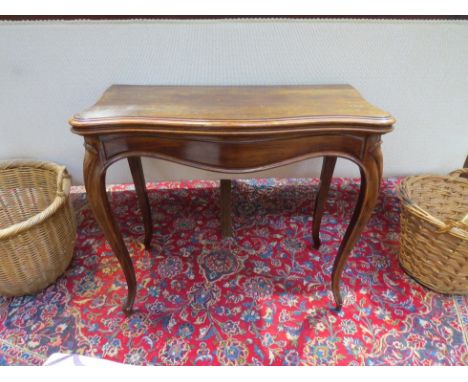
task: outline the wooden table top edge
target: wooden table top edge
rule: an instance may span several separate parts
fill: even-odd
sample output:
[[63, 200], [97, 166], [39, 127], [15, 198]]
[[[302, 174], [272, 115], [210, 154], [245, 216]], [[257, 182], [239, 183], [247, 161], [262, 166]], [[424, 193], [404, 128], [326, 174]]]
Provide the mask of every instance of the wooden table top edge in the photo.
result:
[[256, 119], [204, 119], [182, 118], [163, 118], [133, 117], [111, 118], [92, 118], [82, 119], [74, 117], [69, 119], [69, 123], [75, 130], [103, 126], [139, 126], [143, 125], [147, 126], [186, 127], [205, 127], [242, 128], [258, 127], [289, 126], [321, 125], [325, 126], [334, 125], [354, 125], [373, 126], [385, 128], [394, 124], [395, 120], [393, 116], [389, 115], [385, 117], [353, 116], [327, 116], [312, 116]]
[[[118, 126], [121, 131], [124, 125], [130, 129], [137, 127], [184, 128], [198, 130], [220, 128], [239, 131], [258, 128], [305, 127], [315, 128], [319, 126], [360, 126], [389, 131], [395, 122], [393, 116], [367, 102], [355, 88], [348, 84], [337, 85], [262, 85], [240, 86], [178, 86], [156, 85], [112, 85], [104, 92], [96, 103], [82, 112], [76, 114], [68, 120], [75, 133], [84, 132], [88, 129], [101, 128], [111, 129]], [[230, 117], [216, 115], [213, 111], [218, 103]], [[287, 106], [280, 111], [274, 112], [277, 105], [284, 101]], [[319, 113], [320, 106], [327, 106], [329, 113]], [[343, 98], [337, 102], [329, 101], [337, 96]], [[139, 108], [146, 115], [135, 115]], [[180, 115], [166, 115], [172, 112]], [[350, 108], [350, 104], [359, 105]], [[239, 107], [240, 116], [236, 115]], [[253, 100], [254, 106], [249, 105]]]

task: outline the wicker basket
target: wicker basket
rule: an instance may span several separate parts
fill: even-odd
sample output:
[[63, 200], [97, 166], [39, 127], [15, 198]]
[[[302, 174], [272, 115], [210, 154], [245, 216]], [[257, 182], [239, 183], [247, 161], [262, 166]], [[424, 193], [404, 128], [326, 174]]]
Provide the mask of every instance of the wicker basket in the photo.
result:
[[401, 235], [400, 264], [408, 274], [425, 286], [437, 292], [443, 293], [464, 294], [468, 293], [468, 179], [461, 178], [459, 174], [468, 173], [468, 169], [460, 169], [446, 176], [425, 175], [409, 177], [403, 180], [398, 189], [401, 202]]
[[75, 219], [69, 199], [70, 179], [65, 167], [50, 162], [22, 161], [1, 161], [0, 166], [0, 296], [15, 296], [35, 293], [52, 283], [64, 272], [71, 260], [74, 246], [76, 227]]

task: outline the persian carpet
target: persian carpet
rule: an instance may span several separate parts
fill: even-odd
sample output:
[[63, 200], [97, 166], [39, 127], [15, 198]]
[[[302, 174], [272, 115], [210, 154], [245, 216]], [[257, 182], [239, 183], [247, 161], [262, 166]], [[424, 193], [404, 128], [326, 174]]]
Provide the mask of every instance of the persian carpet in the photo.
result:
[[38, 295], [13, 298], [0, 297], [0, 365], [40, 365], [52, 352], [72, 353], [132, 364], [151, 365], [467, 365], [468, 361], [466, 335], [468, 331], [468, 297], [439, 295], [421, 286], [403, 272], [398, 262], [399, 242], [399, 202], [395, 193], [396, 179], [385, 180], [373, 215], [344, 270], [341, 287], [344, 298], [343, 311], [336, 313], [330, 286], [332, 263], [356, 202], [359, 185], [358, 180], [337, 178], [333, 181], [321, 230], [322, 246], [318, 251], [312, 248], [312, 211], [318, 184], [318, 179], [263, 179], [236, 181], [233, 186], [234, 238], [221, 240], [220, 235], [218, 183], [213, 181], [171, 182], [148, 184], [154, 223], [154, 233], [151, 251], [145, 251], [142, 245], [144, 230], [133, 185], [109, 186], [111, 204], [134, 263], [138, 284], [135, 313], [128, 319], [120, 309], [126, 296], [126, 283], [118, 263], [89, 210], [83, 187], [73, 188], [73, 202], [77, 212], [78, 228], [74, 257], [65, 274]]

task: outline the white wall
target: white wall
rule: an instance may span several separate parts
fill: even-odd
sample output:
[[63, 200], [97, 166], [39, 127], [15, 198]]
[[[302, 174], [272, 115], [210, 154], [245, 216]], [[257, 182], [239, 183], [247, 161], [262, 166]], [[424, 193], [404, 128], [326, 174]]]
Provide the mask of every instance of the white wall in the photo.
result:
[[[113, 83], [194, 85], [201, 84], [306, 84], [351, 83], [372, 103], [393, 114], [398, 121], [394, 132], [384, 137], [385, 176], [402, 175], [424, 172], [446, 172], [461, 166], [468, 152], [468, 21], [326, 20], [275, 20], [149, 21], [96, 21], [0, 22], [0, 158], [31, 157], [55, 161], [67, 165], [77, 184], [82, 182], [83, 139], [70, 133], [67, 120], [71, 115], [93, 104], [103, 90]], [[220, 175], [152, 159], [144, 161], [147, 180], [181, 178], [216, 178]], [[254, 176], [315, 176], [319, 174], [320, 160], [316, 159], [259, 174]], [[125, 182], [131, 180], [126, 164], [120, 163], [110, 169], [108, 182]], [[339, 160], [336, 175], [356, 176], [357, 172], [351, 164]]]

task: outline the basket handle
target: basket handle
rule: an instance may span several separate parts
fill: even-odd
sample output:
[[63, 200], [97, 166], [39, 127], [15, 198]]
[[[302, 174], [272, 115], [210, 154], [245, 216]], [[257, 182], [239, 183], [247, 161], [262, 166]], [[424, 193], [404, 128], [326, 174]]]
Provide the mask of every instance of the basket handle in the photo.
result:
[[[446, 226], [435, 232], [438, 233], [444, 233], [449, 231], [453, 228], [457, 228], [468, 232], [468, 213], [459, 221], [451, 220], [443, 222]], [[466, 168], [461, 168], [453, 171], [448, 174], [450, 178], [451, 177], [459, 179], [463, 179], [464, 178], [468, 180], [468, 168], [464, 167]]]
[[[463, 238], [468, 237], [468, 214], [458, 221], [450, 220], [443, 221], [432, 215], [413, 202], [409, 196], [405, 182], [406, 178], [398, 185], [397, 189], [401, 202], [405, 207], [418, 217], [430, 222], [439, 229], [434, 232], [439, 233], [445, 233], [450, 231], [458, 236], [462, 235]], [[449, 177], [456, 178], [458, 179], [459, 174], [463, 174], [468, 173], [468, 168], [465, 168], [454, 171], [449, 174]], [[426, 176], [417, 176], [421, 178]], [[463, 178], [459, 180], [465, 181]]]
[[455, 170], [449, 173], [448, 175], [451, 177], [459, 178], [463, 178], [468, 179], [468, 168], [461, 168], [456, 170]]
[[468, 228], [468, 214], [460, 221], [449, 220], [444, 222], [445, 225], [446, 226], [434, 232], [437, 233], [445, 233], [449, 231], [453, 228], [458, 228], [463, 230], [467, 230]]
[[58, 170], [57, 179], [57, 196], [64, 198], [68, 196], [70, 191], [71, 183], [71, 177], [68, 172], [65, 166], [61, 166]]
[[39, 161], [31, 161], [11, 160], [0, 162], [0, 168], [8, 169], [16, 167], [20, 165], [30, 166], [36, 168], [44, 168], [51, 169], [57, 172], [57, 185], [56, 196], [50, 205], [46, 209], [24, 221], [12, 225], [6, 228], [0, 230], [0, 240], [6, 239], [19, 234], [36, 225], [42, 222], [54, 214], [57, 210], [63, 206], [69, 193], [71, 184], [71, 178], [66, 169], [65, 166], [61, 166], [51, 162]]

